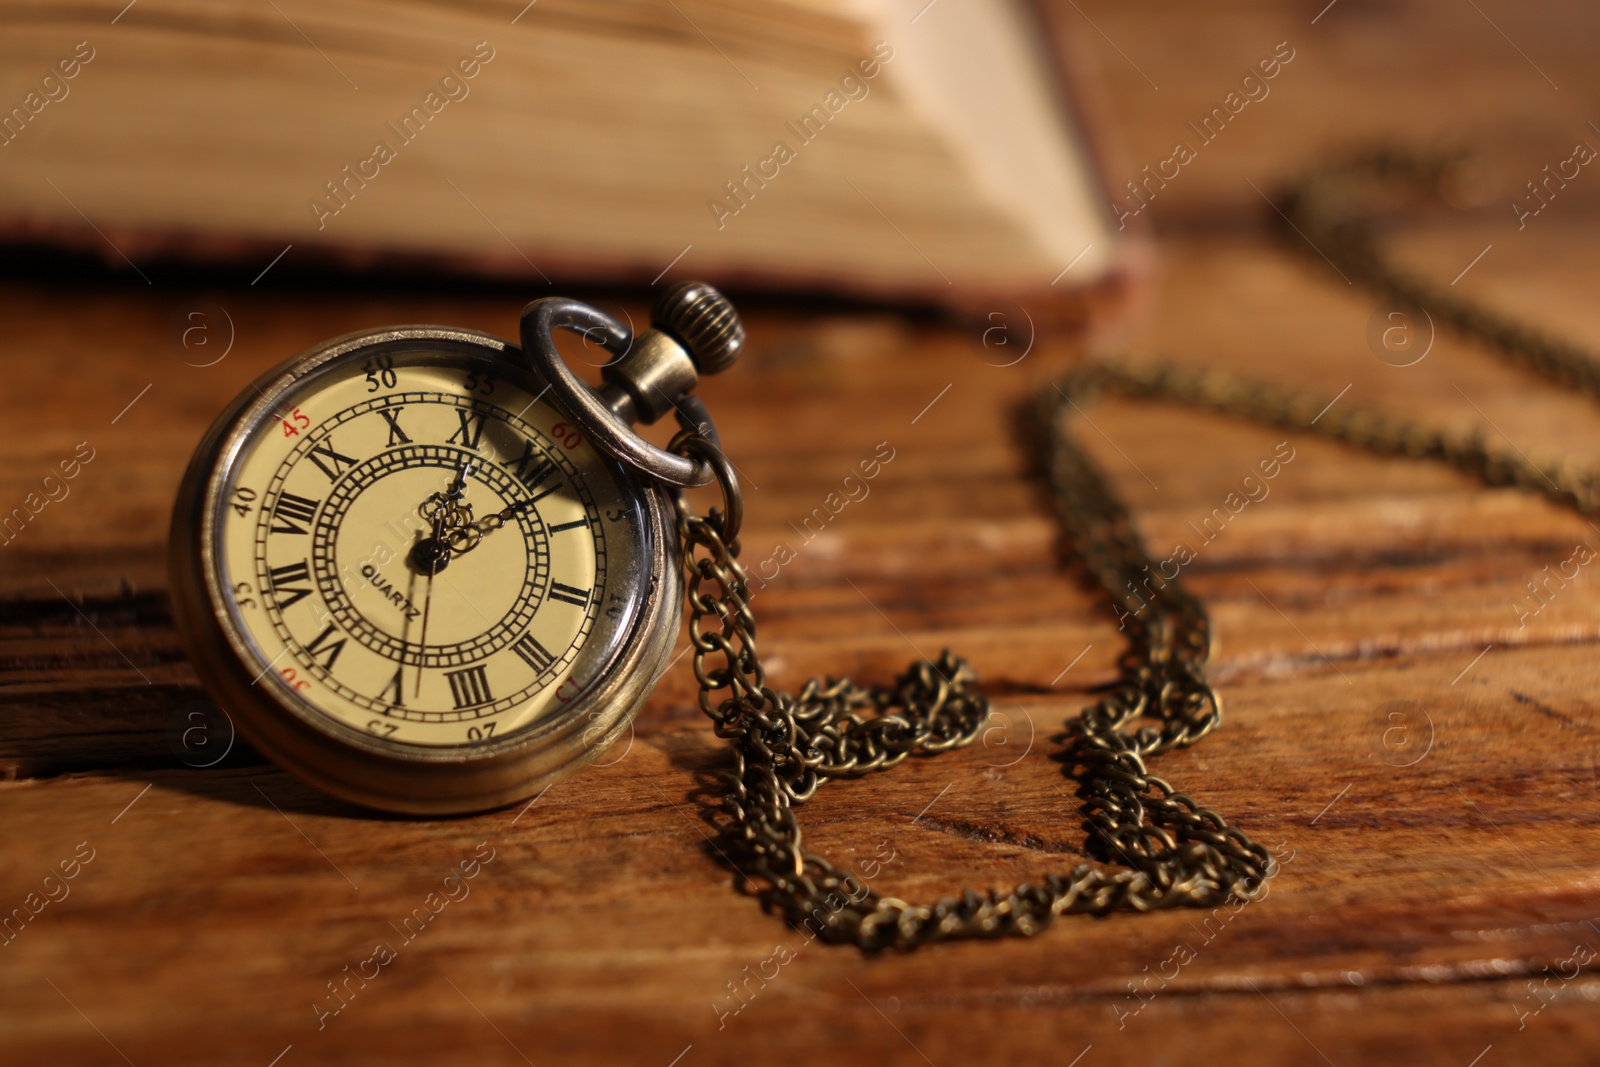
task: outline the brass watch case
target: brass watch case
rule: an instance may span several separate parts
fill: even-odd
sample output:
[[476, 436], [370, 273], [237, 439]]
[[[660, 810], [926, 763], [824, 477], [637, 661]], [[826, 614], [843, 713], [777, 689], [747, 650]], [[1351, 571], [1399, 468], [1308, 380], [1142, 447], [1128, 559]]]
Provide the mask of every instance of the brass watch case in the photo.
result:
[[239, 733], [267, 757], [321, 790], [363, 806], [416, 815], [445, 815], [494, 809], [522, 800], [583, 767], [626, 731], [668, 664], [681, 616], [682, 593], [673, 504], [667, 492], [611, 459], [620, 488], [640, 505], [644, 542], [640, 555], [627, 561], [620, 581], [639, 595], [632, 622], [600, 676], [565, 708], [505, 737], [445, 749], [390, 742], [327, 717], [263, 668], [222, 577], [218, 517], [246, 440], [274, 413], [278, 401], [307, 378], [395, 346], [425, 347], [492, 363], [500, 371], [533, 381], [535, 396], [546, 382], [519, 348], [485, 333], [439, 326], [403, 326], [348, 334], [311, 348], [263, 374], [218, 417], [200, 443], [182, 481], [174, 507], [169, 544], [169, 576], [174, 620], [181, 642], [210, 696], [230, 715]]

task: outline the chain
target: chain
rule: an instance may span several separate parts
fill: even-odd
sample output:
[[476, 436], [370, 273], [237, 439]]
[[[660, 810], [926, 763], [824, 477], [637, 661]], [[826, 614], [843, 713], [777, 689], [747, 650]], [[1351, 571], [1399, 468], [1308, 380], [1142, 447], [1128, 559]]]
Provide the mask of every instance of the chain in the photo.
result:
[[[689, 430], [676, 436], [670, 450], [709, 463], [724, 493], [725, 509], [698, 516], [680, 495], [677, 529], [684, 551], [693, 661], [701, 708], [733, 750], [720, 841], [729, 861], [791, 923], [826, 941], [908, 949], [934, 940], [1038, 934], [1058, 914], [1215, 905], [1262, 896], [1276, 863], [1265, 849], [1147, 769], [1145, 759], [1195, 743], [1219, 725], [1223, 703], [1205, 678], [1212, 642], [1205, 608], [1149, 556], [1126, 508], [1068, 430], [1074, 412], [1104, 390], [1177, 403], [1334, 439], [1379, 453], [1442, 460], [1495, 486], [1513, 484], [1590, 515], [1600, 511], [1600, 469], [1570, 461], [1538, 463], [1485, 442], [1481, 430], [1463, 438], [1363, 409], [1225, 374], [1160, 364], [1089, 362], [1046, 391], [1034, 405], [1054, 505], [1072, 548], [1109, 597], [1128, 639], [1115, 682], [1069, 726], [1067, 762], [1078, 781], [1092, 858], [1121, 866], [1111, 871], [1087, 863], [1005, 891], [970, 891], [923, 906], [884, 896], [804, 846], [796, 811], [827, 779], [856, 777], [968, 744], [983, 730], [989, 710], [970, 665], [950, 653], [912, 664], [890, 687], [864, 687], [847, 679], [809, 680], [797, 695], [770, 688], [758, 653], [745, 573], [738, 560], [742, 505], [737, 475], [717, 447]], [[1360, 186], [1374, 182], [1438, 183], [1454, 164], [1384, 154], [1320, 172], [1295, 187], [1287, 213], [1292, 224], [1320, 253], [1379, 292], [1423, 306], [1502, 353], [1554, 379], [1600, 396], [1600, 367], [1581, 352], [1451, 297], [1387, 267], [1368, 228], [1350, 210]]]
[[[1474, 164], [1470, 157], [1457, 154], [1424, 155], [1395, 150], [1379, 150], [1312, 172], [1294, 185], [1284, 205], [1285, 217], [1311, 247], [1300, 246], [1319, 263], [1324, 255], [1340, 272], [1393, 300], [1424, 309], [1465, 336], [1474, 337], [1507, 361], [1522, 365], [1558, 383], [1600, 399], [1600, 363], [1587, 351], [1457, 296], [1450, 286], [1441, 286], [1391, 265], [1381, 253], [1375, 232], [1366, 218], [1376, 204], [1399, 200], [1428, 202], [1471, 182]], [[1297, 245], [1294, 232], [1282, 235]]]

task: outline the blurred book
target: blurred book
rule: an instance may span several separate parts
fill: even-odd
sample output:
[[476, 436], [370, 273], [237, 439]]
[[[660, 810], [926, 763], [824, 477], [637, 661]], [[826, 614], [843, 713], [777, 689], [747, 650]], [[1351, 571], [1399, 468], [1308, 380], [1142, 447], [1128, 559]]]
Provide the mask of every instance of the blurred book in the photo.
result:
[[289, 246], [290, 267], [332, 257], [342, 264], [441, 267], [546, 282], [646, 283], [699, 275], [737, 289], [769, 288], [981, 308], [986, 301], [1042, 298], [1065, 310], [1116, 284], [1121, 252], [1057, 7], [1004, 0], [786, 0], [756, 5], [723, 0], [461, 0], [397, 3], [390, 0], [139, 0], [54, 6], [37, 0], [0, 0], [8, 30], [0, 46], [0, 232], [13, 239], [62, 241], [103, 250], [111, 261], [217, 260], [242, 277]]

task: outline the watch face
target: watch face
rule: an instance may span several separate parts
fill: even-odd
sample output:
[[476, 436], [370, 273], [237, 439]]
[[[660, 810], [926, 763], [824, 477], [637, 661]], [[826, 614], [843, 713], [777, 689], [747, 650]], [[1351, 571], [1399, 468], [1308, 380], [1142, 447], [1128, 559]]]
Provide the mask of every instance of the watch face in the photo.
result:
[[490, 744], [557, 714], [605, 677], [640, 610], [649, 548], [640, 490], [615, 462], [601, 454], [545, 398], [534, 376], [473, 345], [400, 338], [363, 345], [317, 365], [224, 443], [227, 472], [211, 502], [215, 580], [248, 653], [255, 686], [269, 686], [304, 717], [334, 721], [391, 744], [434, 748]]

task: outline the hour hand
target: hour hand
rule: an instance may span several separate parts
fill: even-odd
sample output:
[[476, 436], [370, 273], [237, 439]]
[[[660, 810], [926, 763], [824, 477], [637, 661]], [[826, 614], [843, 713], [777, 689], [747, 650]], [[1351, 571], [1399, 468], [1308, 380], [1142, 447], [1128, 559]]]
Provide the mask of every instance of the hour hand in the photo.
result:
[[531, 507], [533, 504], [533, 500], [526, 500], [509, 505], [494, 516], [503, 522], [511, 519], [518, 513]]
[[508, 506], [500, 511], [473, 522], [453, 527], [445, 531], [444, 538], [452, 552], [459, 554], [469, 551], [479, 543], [488, 532], [499, 528], [518, 514], [532, 506], [533, 501], [523, 501]]

